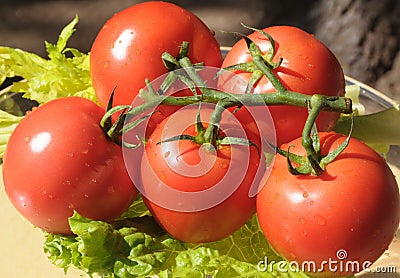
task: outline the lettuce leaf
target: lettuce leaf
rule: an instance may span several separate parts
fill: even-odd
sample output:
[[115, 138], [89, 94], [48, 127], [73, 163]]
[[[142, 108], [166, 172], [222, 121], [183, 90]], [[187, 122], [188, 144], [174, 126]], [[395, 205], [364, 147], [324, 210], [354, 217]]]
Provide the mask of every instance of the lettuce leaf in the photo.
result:
[[6, 112], [2, 110], [0, 110], [0, 158], [1, 158], [5, 151], [8, 140], [12, 132], [23, 117], [14, 115]]
[[81, 96], [96, 101], [96, 98], [92, 87], [89, 69], [89, 55], [72, 48], [66, 48], [67, 42], [75, 30], [74, 28], [78, 21], [77, 15], [74, 20], [63, 29], [56, 44], [45, 42], [48, 55], [48, 59], [43, 58], [35, 54], [18, 49], [14, 49], [9, 47], [0, 47], [0, 84], [7, 78], [18, 76], [24, 79], [14, 83], [8, 91], [24, 93], [24, 97], [36, 101], [40, 103], [44, 103], [56, 98], [71, 96]]
[[154, 222], [153, 218], [147, 215], [147, 211], [140, 197], [132, 206], [130, 218], [121, 218], [115, 222], [109, 223], [87, 219], [76, 213], [70, 219], [70, 225], [75, 235], [71, 236], [64, 236], [45, 233], [46, 240], [44, 246], [44, 251], [53, 263], [67, 271], [69, 267], [77, 268], [90, 275], [95, 273], [103, 277], [115, 278], [156, 276], [161, 277], [282, 277], [309, 277], [298, 270], [289, 269], [289, 265], [279, 268], [277, 263], [284, 260], [273, 252], [260, 229], [256, 216], [232, 235], [223, 240], [204, 244], [187, 244], [170, 237]]

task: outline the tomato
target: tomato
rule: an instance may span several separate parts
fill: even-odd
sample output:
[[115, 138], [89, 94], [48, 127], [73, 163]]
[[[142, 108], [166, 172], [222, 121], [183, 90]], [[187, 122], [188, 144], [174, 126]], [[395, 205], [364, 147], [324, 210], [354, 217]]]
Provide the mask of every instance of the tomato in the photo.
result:
[[[257, 196], [257, 214], [262, 230], [273, 248], [289, 261], [296, 261], [300, 266], [305, 262], [314, 263], [314, 268], [304, 270], [309, 271], [316, 275], [329, 275], [333, 276], [348, 275], [362, 270], [368, 267], [382, 255], [392, 240], [399, 225], [399, 189], [394, 176], [383, 158], [372, 149], [362, 142], [352, 138], [347, 147], [334, 161], [327, 165], [324, 173], [320, 176], [296, 176], [288, 173], [286, 157], [277, 156], [270, 176]], [[331, 133], [320, 133], [321, 149], [323, 155], [337, 148], [346, 138], [342, 135]], [[299, 138], [282, 147], [284, 149], [291, 145], [290, 151], [301, 155], [305, 154]]]
[[[193, 243], [214, 241], [228, 236], [248, 221], [255, 211], [255, 197], [249, 197], [251, 188], [253, 184], [257, 187], [257, 182], [265, 170], [265, 164], [256, 147], [240, 145], [220, 145], [212, 150], [206, 150], [206, 144], [198, 144], [189, 140], [162, 142], [165, 140], [181, 134], [196, 136], [195, 126], [197, 106], [190, 105], [179, 110], [162, 121], [152, 134], [146, 144], [141, 166], [142, 187], [140, 188], [145, 202], [157, 222], [173, 237], [183, 241]], [[225, 110], [220, 125], [220, 136], [247, 138], [246, 132], [243, 127], [232, 114]], [[211, 105], [203, 103], [201, 110], [201, 119], [205, 126], [212, 111]]]
[[3, 176], [6, 193], [14, 206], [32, 224], [49, 232], [67, 234], [71, 232], [68, 223], [68, 217], [72, 216], [74, 210], [84, 216], [92, 219], [109, 221], [117, 217], [126, 210], [138, 193], [127, 172], [123, 160], [121, 147], [107, 139], [99, 123], [105, 110], [89, 100], [78, 97], [68, 97], [54, 100], [39, 107], [27, 115], [19, 124], [9, 139], [3, 162]]
[[[282, 58], [282, 64], [273, 71], [286, 89], [297, 92], [309, 95], [316, 94], [321, 94], [329, 96], [343, 96], [345, 92], [345, 81], [343, 71], [339, 62], [332, 52], [316, 38], [312, 35], [298, 28], [289, 26], [272, 26], [262, 30], [269, 34], [274, 39], [276, 47], [273, 62], [277, 62]], [[307, 109], [296, 107], [283, 106], [270, 106], [269, 108], [275, 124], [278, 146], [283, 143], [286, 143], [300, 136], [307, 116]], [[228, 53], [222, 65], [223, 68], [241, 63], [249, 62], [252, 60], [244, 39], [240, 39], [232, 48]], [[318, 129], [322, 131], [327, 131], [333, 128], [339, 116], [339, 113], [323, 112], [318, 116], [317, 123]], [[263, 53], [267, 53], [271, 46], [270, 42], [267, 37], [258, 32], [254, 32], [248, 36], [252, 41], [256, 43]], [[264, 75], [255, 85], [254, 93], [258, 94], [275, 92], [275, 89]], [[240, 71], [234, 71], [235, 73], [248, 80], [250, 79], [251, 73]], [[246, 91], [243, 88], [238, 93]]]
[[168, 72], [161, 58], [162, 53], [167, 52], [176, 57], [184, 40], [190, 44], [188, 56], [193, 64], [202, 62], [207, 66], [220, 67], [222, 60], [219, 45], [210, 29], [194, 14], [172, 3], [152, 1], [137, 4], [119, 12], [107, 21], [98, 34], [91, 48], [90, 66], [93, 85], [97, 96], [102, 106], [106, 107], [111, 91], [116, 87], [114, 99], [114, 105], [130, 105], [141, 88], [145, 87], [145, 78], [152, 80]]

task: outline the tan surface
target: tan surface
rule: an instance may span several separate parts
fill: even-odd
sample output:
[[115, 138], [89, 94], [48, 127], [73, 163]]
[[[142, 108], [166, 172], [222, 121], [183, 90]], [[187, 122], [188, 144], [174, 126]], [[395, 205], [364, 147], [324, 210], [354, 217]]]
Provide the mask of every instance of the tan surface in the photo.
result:
[[[40, 230], [31, 226], [14, 208], [6, 196], [2, 182], [1, 167], [0, 165], [0, 209], [1, 213], [0, 220], [0, 244], [1, 248], [0, 273], [0, 277], [5, 278], [18, 278], [22, 277], [37, 278], [46, 277], [59, 278], [57, 277], [69, 278], [82, 277], [81, 272], [74, 270], [70, 270], [65, 276], [62, 269], [56, 267], [48, 261], [43, 251], [42, 246], [44, 238]], [[371, 269], [373, 271], [379, 270], [374, 266], [382, 266], [387, 269], [392, 266], [396, 266], [397, 274], [391, 273], [370, 273], [366, 274], [366, 278], [376, 278], [380, 277], [385, 278], [400, 277], [400, 232], [398, 232], [397, 237], [393, 242], [390, 248]], [[394, 169], [396, 176], [400, 182], [400, 169]]]

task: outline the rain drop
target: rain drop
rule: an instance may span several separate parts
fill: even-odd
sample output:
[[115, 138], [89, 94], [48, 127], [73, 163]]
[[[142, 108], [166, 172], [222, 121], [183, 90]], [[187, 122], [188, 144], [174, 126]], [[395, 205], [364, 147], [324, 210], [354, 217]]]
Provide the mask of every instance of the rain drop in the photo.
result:
[[326, 219], [323, 217], [319, 215], [315, 215], [314, 218], [314, 219], [319, 225], [324, 226], [326, 225]]
[[304, 60], [308, 58], [308, 56], [303, 54], [300, 54], [299, 57], [300, 59]]
[[165, 180], [166, 179], [166, 175], [164, 171], [161, 171], [161, 178], [160, 176], [161, 180]]
[[110, 194], [115, 193], [115, 188], [113, 186], [109, 186], [107, 189], [107, 192]]

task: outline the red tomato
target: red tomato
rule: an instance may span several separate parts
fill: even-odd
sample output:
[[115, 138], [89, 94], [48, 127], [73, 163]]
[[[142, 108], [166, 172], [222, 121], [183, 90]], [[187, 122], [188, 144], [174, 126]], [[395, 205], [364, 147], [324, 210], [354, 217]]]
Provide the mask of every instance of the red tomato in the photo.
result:
[[[277, 157], [269, 178], [257, 196], [257, 214], [262, 230], [273, 248], [289, 261], [295, 261], [301, 266], [303, 262], [315, 263], [315, 268], [310, 269], [312, 274], [337, 276], [354, 274], [366, 267], [370, 267], [370, 262], [376, 261], [388, 247], [394, 236], [399, 224], [399, 190], [395, 178], [390, 169], [382, 157], [372, 149], [362, 142], [352, 138], [347, 147], [333, 162], [327, 165], [324, 173], [320, 176], [298, 176], [292, 175], [288, 172], [286, 158], [281, 156]], [[321, 150], [324, 155], [336, 148], [346, 139], [343, 135], [332, 133], [321, 133]], [[301, 155], [305, 154], [299, 138], [283, 146], [283, 150], [292, 144], [291, 151]], [[336, 264], [328, 265], [335, 260]]]
[[[268, 33], [274, 39], [276, 46], [276, 51], [274, 57], [273, 62], [278, 62], [281, 57], [283, 59], [282, 64], [277, 68], [273, 70], [274, 73], [288, 90], [310, 95], [315, 94], [321, 94], [331, 96], [343, 96], [345, 92], [345, 81], [343, 72], [340, 64], [332, 52], [324, 45], [312, 35], [305, 32], [295, 27], [285, 26], [273, 26], [262, 30]], [[307, 116], [307, 109], [298, 107], [278, 106], [271, 106], [269, 107], [276, 129], [278, 146], [282, 143], [286, 143], [300, 136]], [[228, 53], [222, 65], [223, 68], [237, 64], [251, 61], [251, 56], [244, 40], [244, 38], [236, 43]], [[339, 113], [323, 112], [318, 116], [317, 123], [319, 130], [324, 131], [332, 129], [338, 119]], [[256, 43], [264, 54], [267, 53], [271, 46], [270, 41], [263, 35], [257, 32], [255, 32], [248, 37]], [[256, 83], [254, 93], [258, 94], [275, 92], [275, 89], [265, 76]], [[233, 71], [248, 80], [252, 74], [247, 72]], [[244, 92], [244, 88], [240, 91]]]
[[[193, 243], [214, 241], [226, 237], [245, 224], [255, 211], [255, 197], [249, 197], [251, 186], [256, 183], [264, 171], [264, 162], [259, 155], [256, 147], [239, 145], [222, 145], [211, 151], [207, 151], [204, 145], [200, 145], [189, 140], [166, 142], [162, 141], [177, 135], [185, 134], [195, 136], [195, 122], [197, 110], [197, 106], [188, 106], [176, 112], [162, 121], [152, 134], [146, 145], [141, 167], [142, 186], [141, 190], [146, 204], [158, 223], [172, 236], [183, 241]], [[231, 137], [246, 137], [246, 132], [234, 116], [225, 110], [220, 126], [221, 134]], [[206, 124], [212, 110], [204, 103], [201, 110], [201, 118]]]
[[101, 118], [104, 114], [104, 110], [94, 103], [86, 99], [77, 97], [69, 97], [48, 102], [27, 115], [20, 123], [10, 137], [4, 157], [3, 176], [6, 192], [11, 202], [22, 215], [34, 225], [50, 232], [68, 234], [70, 230], [68, 223], [68, 217], [72, 216], [74, 210], [84, 216], [92, 219], [109, 221], [117, 217], [126, 210], [138, 193], [127, 172], [123, 160], [121, 147], [108, 140], [99, 124]]
[[194, 14], [182, 8], [171, 3], [152, 1], [134, 5], [116, 14], [106, 22], [98, 34], [92, 46], [90, 64], [93, 87], [102, 106], [106, 107], [111, 92], [116, 86], [114, 105], [130, 105], [138, 93], [140, 89], [144, 87], [146, 77], [150, 81], [168, 72], [161, 58], [162, 53], [167, 52], [176, 57], [183, 41], [189, 42], [190, 46], [188, 55], [193, 63], [203, 62], [207, 66], [221, 67], [222, 61], [219, 45], [210, 29]]

